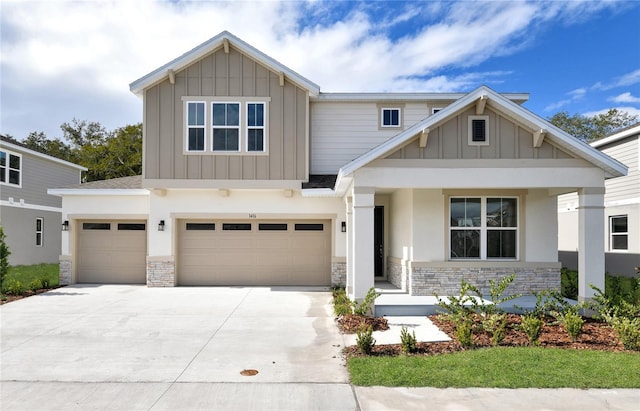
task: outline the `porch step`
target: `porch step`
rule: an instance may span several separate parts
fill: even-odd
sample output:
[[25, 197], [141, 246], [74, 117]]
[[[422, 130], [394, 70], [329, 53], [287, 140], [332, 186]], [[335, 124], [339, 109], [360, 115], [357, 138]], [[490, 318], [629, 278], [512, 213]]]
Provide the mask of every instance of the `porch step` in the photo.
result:
[[437, 305], [437, 299], [433, 296], [411, 296], [405, 292], [394, 292], [392, 293], [386, 292], [379, 295], [375, 303], [375, 316], [426, 316], [435, 314], [437, 309], [441, 310]]

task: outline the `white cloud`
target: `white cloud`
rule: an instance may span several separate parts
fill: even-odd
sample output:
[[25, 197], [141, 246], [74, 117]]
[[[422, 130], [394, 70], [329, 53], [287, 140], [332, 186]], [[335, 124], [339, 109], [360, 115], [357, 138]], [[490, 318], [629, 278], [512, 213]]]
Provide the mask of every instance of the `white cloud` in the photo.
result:
[[618, 103], [640, 103], [640, 97], [634, 97], [630, 92], [626, 92], [617, 96], [609, 98], [608, 100], [611, 101]]
[[581, 115], [592, 117], [599, 114], [605, 114], [611, 109], [615, 109], [621, 112], [625, 112], [632, 116], [636, 116], [640, 117], [640, 108], [629, 106], [622, 106], [618, 107], [609, 107], [601, 110], [595, 111], [586, 112]]

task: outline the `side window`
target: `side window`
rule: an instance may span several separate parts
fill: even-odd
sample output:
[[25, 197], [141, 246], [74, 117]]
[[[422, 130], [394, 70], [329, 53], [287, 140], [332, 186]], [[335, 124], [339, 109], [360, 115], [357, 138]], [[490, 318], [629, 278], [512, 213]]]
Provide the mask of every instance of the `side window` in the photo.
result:
[[400, 108], [381, 108], [381, 127], [385, 128], [390, 127], [401, 127], [401, 112]]
[[247, 103], [247, 151], [252, 152], [263, 152], [265, 144], [265, 103]]
[[628, 250], [628, 219], [627, 215], [621, 215], [619, 216], [614, 216], [610, 217], [610, 251], [624, 251]]
[[187, 151], [205, 151], [205, 102], [187, 102]]
[[17, 154], [9, 153], [11, 152], [0, 151], [0, 183], [1, 183], [19, 186], [21, 185], [21, 156]]
[[35, 235], [36, 233], [35, 244], [36, 246], [41, 247], [43, 246], [43, 222], [44, 224], [43, 218], [38, 217], [36, 220]]
[[468, 125], [468, 145], [489, 145], [488, 126], [489, 119], [488, 116], [469, 116]]
[[240, 151], [240, 143], [239, 139], [240, 129], [240, 103], [212, 103], [212, 128], [213, 132], [212, 147], [212, 151], [230, 151], [235, 152]]

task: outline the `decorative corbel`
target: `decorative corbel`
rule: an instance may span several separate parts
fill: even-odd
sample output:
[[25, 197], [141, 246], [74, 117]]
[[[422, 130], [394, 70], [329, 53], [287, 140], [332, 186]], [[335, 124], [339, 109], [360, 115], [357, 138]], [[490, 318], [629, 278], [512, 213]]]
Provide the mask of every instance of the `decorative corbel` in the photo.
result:
[[224, 38], [223, 41], [223, 46], [225, 54], [229, 54], [229, 42], [227, 38]]
[[175, 84], [175, 71], [174, 73], [173, 69], [168, 69], [168, 75], [170, 84]]
[[534, 148], [540, 148], [544, 140], [545, 136], [547, 132], [545, 129], [541, 129], [533, 133], [533, 144]]
[[228, 197], [230, 193], [228, 189], [219, 189], [218, 191], [220, 196], [223, 197]]
[[429, 132], [430, 132], [429, 128], [424, 128], [420, 134], [419, 147], [422, 148], [426, 147], [428, 140]]
[[283, 72], [280, 72], [279, 75], [280, 86], [283, 87], [284, 87], [285, 81], [285, 76]]
[[488, 100], [488, 96], [486, 95], [482, 95], [476, 102], [476, 115], [483, 115], [484, 113], [485, 107]]

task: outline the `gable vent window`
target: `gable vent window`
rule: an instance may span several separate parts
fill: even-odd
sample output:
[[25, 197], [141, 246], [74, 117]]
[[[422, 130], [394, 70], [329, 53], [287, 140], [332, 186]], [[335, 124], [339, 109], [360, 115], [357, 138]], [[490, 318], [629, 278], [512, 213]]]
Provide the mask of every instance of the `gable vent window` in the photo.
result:
[[468, 135], [468, 145], [489, 145], [488, 126], [489, 119], [488, 116], [469, 116]]

